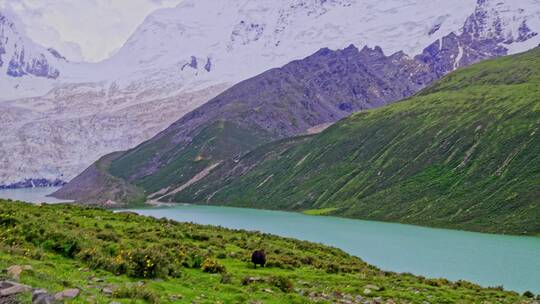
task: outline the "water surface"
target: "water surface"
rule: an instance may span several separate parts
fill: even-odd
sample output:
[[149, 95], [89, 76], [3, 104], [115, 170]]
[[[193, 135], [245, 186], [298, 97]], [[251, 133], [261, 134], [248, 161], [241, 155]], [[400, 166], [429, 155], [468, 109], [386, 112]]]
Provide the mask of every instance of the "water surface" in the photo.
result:
[[42, 202], [47, 203], [58, 203], [71, 202], [68, 200], [61, 200], [51, 197], [46, 196], [60, 189], [60, 187], [35, 187], [37, 188], [32, 188], [10, 189], [0, 190], [0, 198], [18, 200], [33, 203], [38, 203]]

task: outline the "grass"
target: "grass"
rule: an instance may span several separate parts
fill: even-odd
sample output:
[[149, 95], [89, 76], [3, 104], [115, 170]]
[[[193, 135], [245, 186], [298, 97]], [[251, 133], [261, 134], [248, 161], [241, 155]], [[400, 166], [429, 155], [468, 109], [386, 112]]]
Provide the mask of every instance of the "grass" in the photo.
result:
[[[19, 202], [0, 201], [0, 270], [13, 265], [31, 265], [33, 270], [22, 273], [21, 282], [37, 288], [45, 288], [51, 292], [57, 292], [67, 288], [80, 288], [83, 293], [71, 303], [109, 303], [113, 301], [124, 303], [306, 303], [326, 297], [322, 304], [360, 296], [367, 300], [379, 297], [387, 303], [422, 303], [426, 301], [433, 303], [531, 303], [531, 299], [497, 288], [483, 288], [468, 282], [452, 282], [442, 279], [433, 279], [382, 271], [340, 250], [312, 243], [260, 233], [183, 223], [124, 213], [114, 213], [101, 209], [68, 205], [31, 205]], [[262, 248], [267, 252], [268, 267], [254, 269], [250, 262], [251, 251]], [[111, 296], [101, 292], [104, 287], [111, 287], [115, 290]], [[377, 285], [369, 295], [363, 294], [367, 285]], [[30, 295], [23, 295], [19, 300], [30, 303]]]
[[301, 213], [308, 215], [318, 216], [327, 215], [331, 214], [338, 210], [338, 208], [331, 207], [329, 208], [317, 209], [305, 210]]

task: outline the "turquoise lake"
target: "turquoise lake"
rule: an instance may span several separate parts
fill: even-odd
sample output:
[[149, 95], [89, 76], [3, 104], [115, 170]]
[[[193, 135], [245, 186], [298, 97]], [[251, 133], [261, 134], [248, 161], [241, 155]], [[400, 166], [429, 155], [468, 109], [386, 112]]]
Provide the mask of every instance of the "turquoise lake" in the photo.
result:
[[[407, 272], [433, 278], [442, 277], [452, 280], [464, 279], [485, 286], [502, 286], [506, 289], [522, 292], [528, 290], [540, 294], [540, 237], [526, 237], [485, 234], [451, 230], [426, 228], [416, 226], [330, 217], [312, 216], [296, 213], [211, 206], [180, 205], [172, 207], [161, 207], [131, 210], [138, 213], [159, 218], [164, 217], [179, 221], [222, 226], [237, 229], [256, 230], [283, 236], [321, 243], [339, 248], [385, 270], [400, 272]], [[44, 196], [55, 190], [53, 187], [44, 189], [24, 189], [0, 191], [0, 197], [16, 199], [32, 202], [46, 201], [54, 203], [59, 201]]]

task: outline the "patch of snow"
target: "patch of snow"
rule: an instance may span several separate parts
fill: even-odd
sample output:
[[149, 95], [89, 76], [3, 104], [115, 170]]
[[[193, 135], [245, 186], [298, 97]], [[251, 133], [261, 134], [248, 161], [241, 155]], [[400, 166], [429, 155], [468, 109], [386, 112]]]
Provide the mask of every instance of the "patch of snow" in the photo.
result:
[[453, 65], [455, 71], [459, 66], [461, 60], [463, 56], [463, 48], [462, 46], [458, 46], [458, 53], [456, 59], [455, 57], [454, 66]]

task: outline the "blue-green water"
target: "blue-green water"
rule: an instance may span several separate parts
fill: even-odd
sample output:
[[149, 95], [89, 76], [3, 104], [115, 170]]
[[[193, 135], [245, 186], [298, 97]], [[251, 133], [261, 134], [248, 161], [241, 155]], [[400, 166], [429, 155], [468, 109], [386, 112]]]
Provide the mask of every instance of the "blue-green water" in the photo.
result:
[[[441, 229], [435, 229], [406, 225], [330, 217], [311, 216], [295, 213], [208, 206], [179, 205], [174, 207], [166, 207], [132, 210], [139, 213], [160, 218], [165, 217], [179, 221], [216, 225], [238, 229], [257, 230], [289, 237], [317, 242], [340, 248], [382, 269], [399, 272], [408, 272], [429, 277], [442, 277], [454, 280], [462, 279], [478, 283], [483, 286], [503, 286], [507, 289], [522, 292], [527, 289], [540, 294], [540, 237], [524, 237], [493, 235]], [[0, 191], [0, 198], [9, 198], [32, 202], [59, 202], [45, 196], [57, 189], [51, 188], [4, 190]]]
[[339, 248], [385, 270], [400, 272], [408, 272], [429, 277], [442, 277], [452, 280], [464, 279], [485, 286], [503, 286], [507, 289], [522, 292], [527, 289], [540, 294], [540, 238], [494, 235], [451, 230], [426, 228], [408, 225], [328, 217], [312, 216], [296, 213], [209, 206], [180, 205], [182, 206], [131, 210], [138, 213], [160, 218], [164, 217], [179, 221], [215, 225], [237, 229], [256, 230], [289, 237], [321, 243]]
[[61, 200], [51, 197], [46, 196], [58, 190], [61, 187], [38, 187], [36, 188], [30, 188], [14, 189], [0, 190], [0, 198], [8, 199], [17, 200], [34, 203], [57, 203], [70, 202], [66, 200]]

